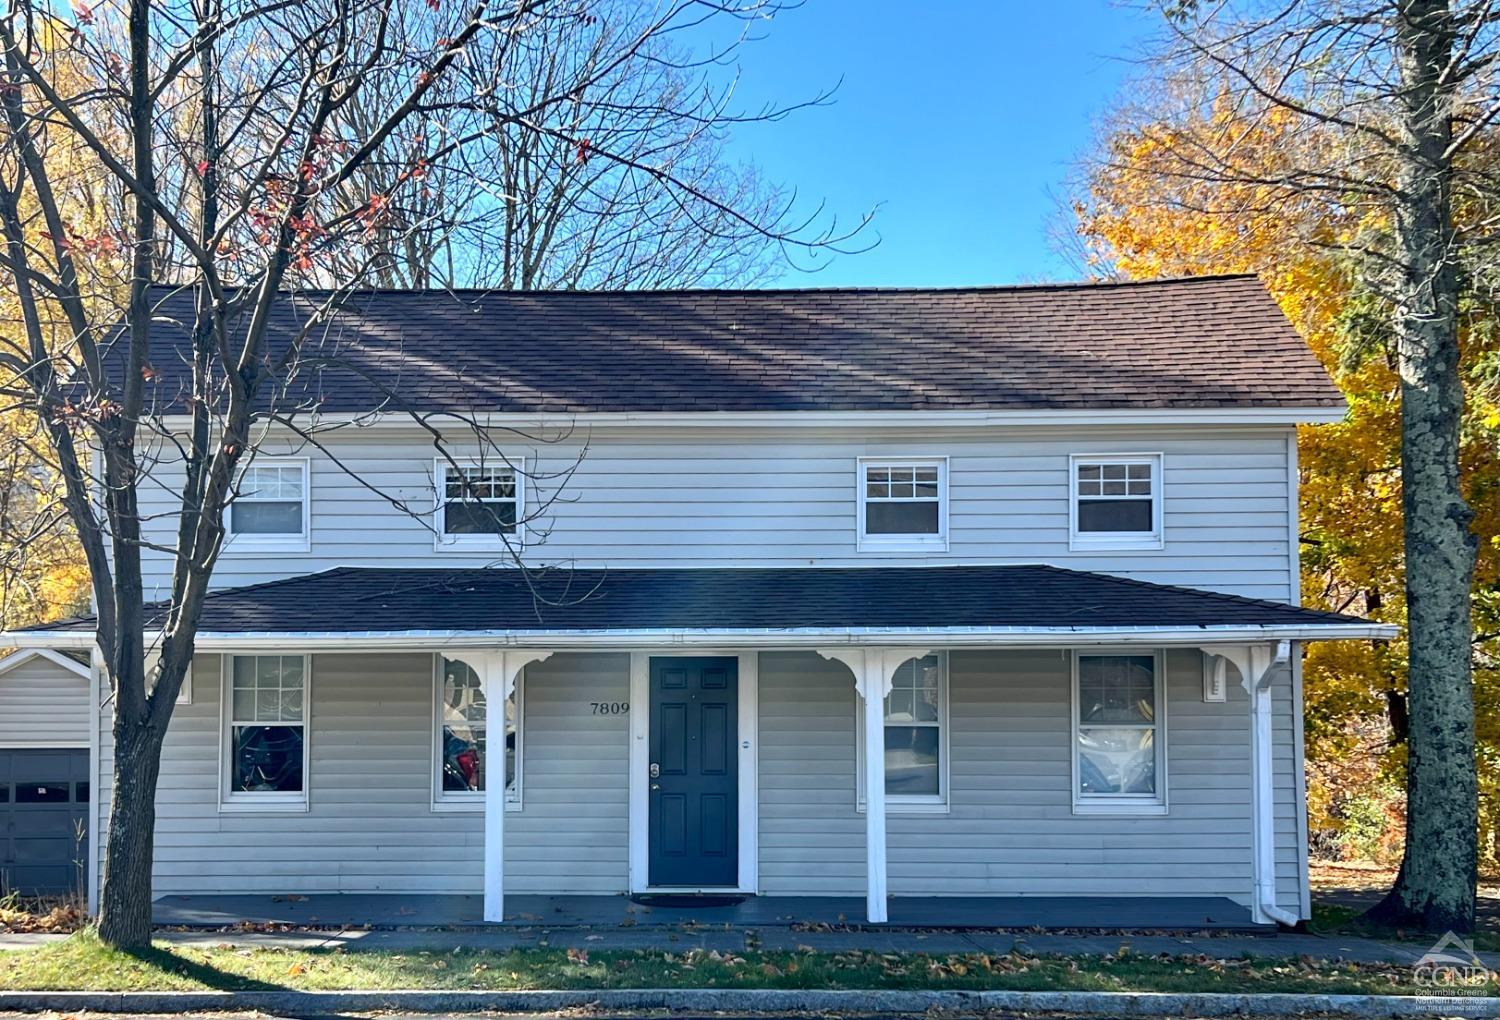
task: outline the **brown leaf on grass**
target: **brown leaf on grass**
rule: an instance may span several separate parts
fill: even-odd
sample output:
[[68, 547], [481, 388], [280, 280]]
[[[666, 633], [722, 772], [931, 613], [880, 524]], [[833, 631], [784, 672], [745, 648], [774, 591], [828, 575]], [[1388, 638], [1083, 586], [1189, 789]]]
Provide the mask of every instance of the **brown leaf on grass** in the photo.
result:
[[589, 955], [587, 950], [571, 947], [566, 950], [567, 959], [571, 962], [581, 965], [587, 965], [589, 961]]

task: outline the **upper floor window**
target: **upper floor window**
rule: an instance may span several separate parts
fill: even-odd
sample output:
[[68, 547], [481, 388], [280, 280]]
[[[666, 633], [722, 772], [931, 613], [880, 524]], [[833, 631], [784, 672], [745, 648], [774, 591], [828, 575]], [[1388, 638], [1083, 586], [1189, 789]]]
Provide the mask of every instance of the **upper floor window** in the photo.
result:
[[441, 460], [436, 463], [437, 500], [435, 528], [437, 548], [442, 549], [473, 549], [502, 550], [520, 544], [524, 498], [521, 463], [507, 461], [457, 467]]
[[1165, 809], [1164, 703], [1159, 654], [1076, 654], [1074, 658], [1075, 812], [1093, 811], [1162, 813]]
[[858, 462], [858, 549], [871, 551], [942, 551], [948, 548], [947, 497], [947, 459], [942, 457], [923, 458], [860, 458]]
[[241, 474], [237, 492], [228, 508], [227, 529], [235, 549], [270, 549], [280, 551], [307, 550], [310, 529], [309, 468], [307, 458], [279, 458], [257, 457]]
[[1160, 454], [1134, 454], [1130, 455], [1076, 455], [1070, 458], [1071, 495], [1070, 506], [1070, 547], [1074, 549], [1155, 549], [1163, 546], [1162, 507], [1162, 458]]

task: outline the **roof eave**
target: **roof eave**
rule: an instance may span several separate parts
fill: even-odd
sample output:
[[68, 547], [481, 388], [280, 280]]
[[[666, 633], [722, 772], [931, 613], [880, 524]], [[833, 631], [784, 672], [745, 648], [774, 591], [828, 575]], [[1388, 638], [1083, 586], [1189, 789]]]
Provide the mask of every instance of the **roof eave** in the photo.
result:
[[[1395, 625], [1361, 622], [1278, 625], [1225, 625], [1178, 627], [1015, 627], [724, 629], [657, 629], [322, 632], [199, 632], [195, 644], [200, 651], [347, 651], [492, 647], [598, 650], [723, 647], [766, 649], [816, 648], [837, 645], [900, 647], [934, 644], [944, 648], [1019, 648], [1136, 645], [1197, 647], [1211, 645], [1280, 641], [1355, 640], [1391, 640], [1399, 633]], [[94, 634], [86, 631], [24, 631], [0, 632], [0, 644], [18, 648], [84, 649], [94, 646]]]
[[[555, 427], [694, 428], [817, 428], [903, 426], [968, 428], [1000, 426], [1225, 425], [1273, 425], [1324, 424], [1344, 421], [1348, 404], [1340, 403], [1310, 405], [1131, 408], [1036, 408], [980, 410], [810, 410], [670, 412], [649, 411], [607, 412], [527, 412], [474, 415], [464, 418], [465, 427], [479, 426], [492, 429]], [[419, 427], [411, 415], [402, 413], [325, 412], [307, 416], [307, 420], [327, 427], [340, 426], [393, 430]], [[187, 415], [164, 415], [168, 428], [184, 428], [191, 423]]]

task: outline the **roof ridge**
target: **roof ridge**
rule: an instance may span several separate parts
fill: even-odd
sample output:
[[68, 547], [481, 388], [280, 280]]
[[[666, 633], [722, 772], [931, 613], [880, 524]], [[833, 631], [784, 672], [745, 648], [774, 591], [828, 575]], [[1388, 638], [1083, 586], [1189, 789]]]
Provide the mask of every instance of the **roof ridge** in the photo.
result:
[[[921, 294], [999, 293], [1029, 291], [1103, 289], [1232, 281], [1260, 280], [1256, 273], [1207, 273], [1166, 275], [1144, 278], [1078, 280], [1021, 283], [923, 286], [919, 285], [843, 285], [734, 288], [714, 287], [599, 289], [509, 289], [498, 287], [412, 288], [371, 286], [341, 289], [325, 288], [287, 288], [277, 291], [283, 295], [372, 294], [406, 297], [424, 297], [448, 295], [491, 295], [582, 298], [677, 295], [772, 296], [790, 294], [870, 294], [874, 293]], [[192, 284], [152, 284], [149, 289], [156, 291], [183, 291]], [[229, 285], [225, 290], [238, 289]]]

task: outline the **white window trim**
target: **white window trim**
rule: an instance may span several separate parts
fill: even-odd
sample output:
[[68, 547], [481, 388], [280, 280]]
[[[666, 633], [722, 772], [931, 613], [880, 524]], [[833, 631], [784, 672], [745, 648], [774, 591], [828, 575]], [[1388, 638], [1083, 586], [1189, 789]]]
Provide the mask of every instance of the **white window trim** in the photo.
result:
[[435, 499], [433, 522], [435, 552], [504, 552], [508, 550], [520, 551], [525, 546], [525, 512], [527, 496], [525, 482], [525, 458], [504, 457], [497, 454], [493, 459], [487, 459], [483, 462], [454, 457], [460, 467], [496, 467], [509, 469], [514, 472], [516, 493], [516, 527], [508, 542], [503, 535], [448, 535], [444, 533], [446, 500], [445, 495], [447, 471], [453, 466], [446, 458], [435, 458], [433, 478]]
[[[1075, 454], [1069, 456], [1068, 481], [1069, 533], [1069, 548], [1073, 551], [1112, 550], [1158, 550], [1164, 548], [1164, 456], [1161, 452], [1149, 453]], [[1078, 466], [1083, 465], [1111, 465], [1148, 463], [1151, 467], [1153, 527], [1152, 533], [1120, 532], [1098, 532], [1080, 533], [1078, 529]]]
[[[453, 812], [483, 812], [485, 805], [485, 795], [483, 791], [460, 792], [443, 790], [441, 776], [443, 714], [444, 656], [440, 653], [433, 655], [431, 751], [429, 769], [431, 776], [431, 810], [438, 813]], [[506, 812], [520, 812], [523, 808], [524, 728], [524, 708], [525, 668], [516, 678], [513, 695], [516, 705], [516, 777], [513, 786], [507, 790]], [[490, 720], [486, 700], [486, 735], [488, 741]], [[501, 735], [503, 743], [503, 720]]]
[[299, 657], [303, 660], [303, 735], [302, 790], [297, 793], [233, 792], [230, 788], [232, 747], [232, 728], [233, 660], [238, 657], [290, 656], [269, 652], [226, 653], [220, 655], [220, 769], [218, 810], [222, 813], [285, 813], [306, 812], [310, 810], [312, 722], [312, 656], [304, 654]]
[[227, 540], [225, 552], [310, 552], [311, 495], [310, 461], [307, 457], [258, 455], [244, 465], [242, 471], [251, 467], [300, 466], [302, 477], [302, 529], [300, 535], [243, 534], [234, 532], [232, 525], [233, 517], [232, 503], [226, 509], [224, 523]]
[[1167, 680], [1164, 651], [1159, 649], [1149, 651], [1154, 659], [1155, 741], [1157, 789], [1155, 795], [1121, 794], [1082, 794], [1079, 787], [1080, 723], [1079, 661], [1081, 657], [1124, 655], [1140, 656], [1146, 652], [1138, 647], [1102, 648], [1073, 651], [1070, 657], [1070, 704], [1071, 726], [1070, 777], [1072, 796], [1072, 810], [1075, 815], [1168, 815], [1168, 757]]
[[[950, 810], [950, 685], [949, 657], [947, 651], [938, 651], [940, 668], [939, 707], [939, 779], [940, 789], [938, 795], [886, 795], [886, 809], [888, 813], [916, 814], [947, 814]], [[854, 700], [854, 722], [856, 750], [855, 764], [856, 786], [856, 811], [862, 815], [866, 809], [866, 791], [864, 761], [865, 751], [864, 721], [858, 696]]]
[[[882, 456], [858, 457], [856, 464], [856, 545], [859, 552], [946, 552], [949, 548], [949, 460], [947, 456], [922, 455], [918, 456]], [[936, 467], [938, 471], [938, 535], [866, 535], [865, 530], [868, 485], [866, 475], [866, 468], [884, 466]]]

